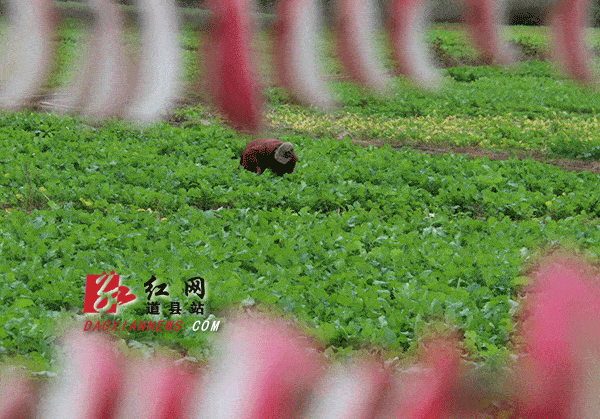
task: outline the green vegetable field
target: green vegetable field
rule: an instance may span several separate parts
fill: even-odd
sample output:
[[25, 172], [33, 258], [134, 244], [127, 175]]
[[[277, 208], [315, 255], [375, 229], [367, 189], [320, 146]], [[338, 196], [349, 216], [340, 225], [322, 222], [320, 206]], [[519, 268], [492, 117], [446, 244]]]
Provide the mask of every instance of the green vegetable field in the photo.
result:
[[[399, 76], [390, 97], [375, 98], [345, 80], [327, 37], [325, 62], [341, 107], [330, 114], [296, 105], [283, 90], [274, 86], [268, 58], [268, 33], [261, 34], [262, 67], [269, 106], [267, 136], [294, 143], [299, 160], [294, 173], [280, 178], [269, 172], [259, 176], [239, 168], [239, 155], [252, 138], [228, 128], [208, 103], [201, 88], [188, 90], [180, 106], [166, 122], [142, 127], [126, 121], [92, 121], [45, 112], [0, 113], [0, 358], [5, 362], [21, 361], [34, 370], [47, 371], [55, 338], [71, 326], [81, 330], [86, 320], [181, 319], [185, 332], [116, 331], [117, 336], [145, 345], [161, 344], [203, 358], [218, 334], [192, 331], [192, 322], [208, 318], [226, 323], [235, 312], [251, 310], [274, 312], [300, 321], [333, 357], [375, 348], [393, 356], [409, 353], [417, 347], [420, 337], [437, 330], [454, 329], [464, 338], [464, 349], [476, 362], [504, 356], [511, 348], [511, 336], [528, 267], [540, 256], [557, 247], [572, 249], [596, 263], [600, 254], [600, 120], [600, 91], [588, 90], [566, 80], [547, 60], [547, 34], [545, 28], [513, 28], [511, 39], [524, 60], [510, 68], [479, 66], [458, 25], [439, 25], [429, 33], [439, 63], [457, 65], [441, 69], [446, 85], [438, 92], [423, 92]], [[139, 300], [119, 308], [118, 314], [83, 315], [86, 275], [115, 271]], [[200, 276], [206, 280], [205, 315], [168, 313], [167, 300], [186, 301], [184, 280]], [[62, 83], [81, 36], [76, 27], [67, 27], [60, 36], [61, 59], [51, 88]], [[159, 316], [148, 316], [145, 283], [153, 276], [171, 291]], [[188, 58], [186, 78], [191, 82], [203, 77], [194, 57], [203, 42], [188, 29], [180, 38]], [[600, 31], [590, 31], [592, 48], [600, 46]], [[435, 156], [421, 150], [436, 150]]]

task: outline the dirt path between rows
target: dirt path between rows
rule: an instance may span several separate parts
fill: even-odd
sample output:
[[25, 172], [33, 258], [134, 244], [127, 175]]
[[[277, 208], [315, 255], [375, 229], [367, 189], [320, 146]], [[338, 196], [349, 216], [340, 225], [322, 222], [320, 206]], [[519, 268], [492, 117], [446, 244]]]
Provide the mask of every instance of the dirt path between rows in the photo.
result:
[[[493, 161], [507, 160], [511, 158], [515, 158], [522, 160], [527, 158], [554, 165], [564, 170], [571, 171], [587, 171], [593, 173], [600, 174], [600, 161], [596, 160], [583, 160], [563, 158], [550, 158], [543, 153], [532, 151], [527, 152], [519, 151], [512, 152], [504, 150], [500, 151], [475, 147], [462, 147], [450, 145], [438, 144], [420, 144], [408, 143], [406, 144], [390, 144], [395, 148], [408, 148], [426, 153], [432, 155], [457, 154], [464, 154], [468, 155], [472, 158], [481, 158], [486, 157]], [[382, 146], [385, 142], [365, 141], [352, 141], [356, 144], [365, 146], [369, 145]]]

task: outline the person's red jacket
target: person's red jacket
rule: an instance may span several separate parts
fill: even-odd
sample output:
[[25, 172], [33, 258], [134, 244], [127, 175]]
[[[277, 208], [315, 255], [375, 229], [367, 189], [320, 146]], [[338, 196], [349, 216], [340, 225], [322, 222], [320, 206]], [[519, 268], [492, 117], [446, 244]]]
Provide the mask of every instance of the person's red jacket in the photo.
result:
[[267, 169], [271, 169], [275, 173], [280, 176], [286, 173], [292, 173], [298, 160], [293, 148], [292, 144], [288, 142], [284, 143], [279, 140], [270, 138], [258, 139], [249, 143], [241, 156], [241, 165], [247, 170], [260, 174]]

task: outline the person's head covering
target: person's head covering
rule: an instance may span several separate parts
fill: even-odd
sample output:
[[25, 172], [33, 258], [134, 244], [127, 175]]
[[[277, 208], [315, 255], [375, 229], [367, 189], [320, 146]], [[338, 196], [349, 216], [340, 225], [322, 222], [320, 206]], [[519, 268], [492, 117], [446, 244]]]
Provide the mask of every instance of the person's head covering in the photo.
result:
[[276, 149], [274, 158], [280, 163], [283, 164], [287, 164], [292, 158], [294, 154], [294, 147], [292, 143], [288, 142], [284, 142]]

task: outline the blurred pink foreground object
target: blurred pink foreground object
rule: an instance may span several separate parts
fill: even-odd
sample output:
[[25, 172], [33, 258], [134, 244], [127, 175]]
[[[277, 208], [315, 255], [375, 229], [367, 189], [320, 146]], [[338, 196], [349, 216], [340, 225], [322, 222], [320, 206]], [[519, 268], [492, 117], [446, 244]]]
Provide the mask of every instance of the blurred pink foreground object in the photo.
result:
[[321, 28], [318, 9], [319, 5], [316, 0], [280, 0], [277, 13], [278, 17], [274, 32], [275, 38], [274, 61], [280, 83], [298, 100], [306, 105], [311, 105], [330, 110], [334, 105], [334, 101], [327, 84], [321, 65], [323, 60], [318, 51], [318, 39]]
[[554, 8], [552, 20], [552, 26], [554, 37], [553, 48], [555, 59], [558, 60], [562, 68], [570, 77], [579, 82], [585, 84], [593, 83], [597, 82], [597, 75], [594, 69], [592, 56], [585, 40], [586, 32], [585, 28], [590, 15], [590, 0], [563, 0], [556, 3]]
[[561, 258], [556, 260], [550, 259], [540, 266], [535, 278], [535, 290], [527, 304], [528, 311], [524, 326], [524, 336], [528, 349], [528, 356], [524, 360], [520, 378], [522, 406], [522, 416], [526, 418], [571, 419], [596, 417], [600, 401], [600, 283], [598, 278], [590, 275], [588, 266], [575, 259]]
[[460, 359], [456, 346], [450, 342], [442, 341], [434, 343], [430, 349], [426, 359], [426, 365], [430, 368], [418, 376], [411, 382], [406, 384], [402, 396], [402, 417], [410, 419], [432, 419], [453, 417], [455, 413], [457, 384], [460, 377], [459, 371]]
[[[487, 416], [486, 403], [502, 400], [515, 408], [516, 418], [583, 419], [597, 417], [600, 389], [600, 282], [589, 266], [575, 258], [550, 257], [542, 261], [533, 277], [535, 286], [525, 299], [521, 338], [525, 345], [513, 367], [515, 373], [504, 376], [496, 374], [470, 375], [471, 367], [461, 360], [460, 343], [455, 339], [439, 338], [427, 346], [424, 362], [402, 367], [385, 368], [373, 360], [364, 359], [331, 366], [308, 339], [286, 323], [261, 317], [243, 318], [232, 322], [220, 338], [213, 363], [205, 368], [184, 368], [182, 363], [166, 357], [124, 357], [110, 338], [101, 334], [79, 332], [66, 335], [58, 377], [49, 379], [41, 386], [35, 386], [24, 374], [9, 370], [0, 375], [0, 419], [239, 419], [380, 419], [392, 417], [411, 419], [436, 419]], [[494, 394], [493, 388], [504, 390]]]
[[437, 87], [441, 81], [441, 77], [434, 65], [429, 51], [426, 46], [425, 39], [429, 9], [429, 3], [425, 0], [394, 0], [392, 3], [390, 31], [396, 59], [399, 67], [400, 73], [408, 76], [424, 87], [433, 88]]
[[77, 419], [103, 419], [115, 417], [124, 377], [124, 363], [122, 358], [105, 336], [85, 334], [81, 332], [67, 336], [65, 344], [65, 352], [62, 357], [62, 366], [58, 379], [48, 389], [42, 400], [37, 417], [44, 419], [68, 418]]
[[7, 371], [0, 376], [0, 419], [25, 419], [34, 417], [35, 399], [35, 392], [31, 382], [26, 377], [24, 374], [16, 371]]
[[492, 64], [497, 64], [506, 65], [512, 63], [514, 58], [507, 42], [502, 39], [501, 28], [501, 18], [507, 3], [493, 0], [465, 0], [465, 22], [467, 25], [467, 30], [476, 47], [482, 52], [484, 60], [488, 61]]
[[300, 409], [319, 374], [320, 368], [316, 353], [308, 344], [306, 339], [294, 333], [285, 324], [266, 320], [256, 321], [243, 320], [232, 325], [224, 339], [218, 352], [221, 356], [203, 384], [205, 390], [202, 394], [198, 416], [207, 419], [236, 419], [240, 418], [261, 419], [293, 418], [298, 417]]
[[[118, 116], [143, 121], [154, 121], [169, 114], [181, 94], [182, 52], [178, 40], [178, 11], [175, 0], [137, 0], [143, 39], [140, 58], [132, 61], [123, 41], [123, 13], [115, 0], [88, 0], [88, 7], [94, 14], [94, 26], [87, 48], [79, 64], [80, 71], [70, 85], [59, 90], [59, 94], [42, 103], [53, 109], [78, 112], [98, 118]], [[377, 51], [383, 30], [388, 28], [398, 71], [425, 88], [437, 89], [444, 78], [435, 67], [425, 38], [432, 0], [390, 0], [387, 25], [378, 23], [377, 1], [371, 0], [337, 0], [334, 21], [339, 59], [350, 77], [367, 89], [379, 94], [390, 92], [393, 69], [387, 69]], [[263, 128], [264, 98], [253, 48], [255, 18], [251, 0], [208, 0], [211, 12], [209, 33], [200, 61], [206, 63], [206, 85], [212, 96], [214, 105], [235, 129], [256, 133]], [[9, 24], [0, 62], [0, 108], [13, 110], [25, 107], [45, 89], [55, 52], [52, 40], [57, 24], [52, 0], [9, 0]], [[276, 5], [277, 19], [274, 25], [274, 44], [273, 65], [280, 84], [300, 103], [328, 110], [335, 107], [336, 101], [328, 83], [330, 76], [323, 71], [324, 51], [320, 51], [321, 33], [319, 2], [315, 0], [279, 0]], [[553, 56], [565, 73], [581, 84], [595, 84], [597, 80], [592, 57], [585, 39], [585, 26], [591, 15], [590, 0], [549, 0], [537, 8], [546, 7], [553, 34], [552, 43]], [[491, 64], [505, 65], [514, 61], [514, 55], [502, 35], [502, 23], [513, 2], [498, 0], [462, 0], [464, 4], [463, 16], [467, 32], [484, 59]]]
[[34, 0], [24, 1], [14, 0], [8, 3], [8, 16], [11, 24], [8, 34], [1, 47], [0, 70], [0, 107], [9, 110], [19, 109], [27, 105], [34, 95], [40, 91], [50, 72], [54, 51], [52, 44], [52, 37], [54, 30], [54, 24], [52, 4], [49, 0]]
[[206, 48], [207, 56], [208, 84], [216, 106], [231, 123], [235, 128], [251, 132], [259, 131], [262, 119], [262, 93], [259, 89], [259, 84], [252, 59], [251, 44], [254, 24], [248, 0], [211, 0], [209, 4], [214, 15]]
[[377, 31], [381, 24], [378, 20], [378, 11], [373, 0], [338, 0], [337, 5], [336, 26], [338, 37], [338, 44], [339, 58], [352, 79], [366, 88], [382, 95], [389, 90], [391, 80], [387, 73], [382, 59], [377, 52]]

